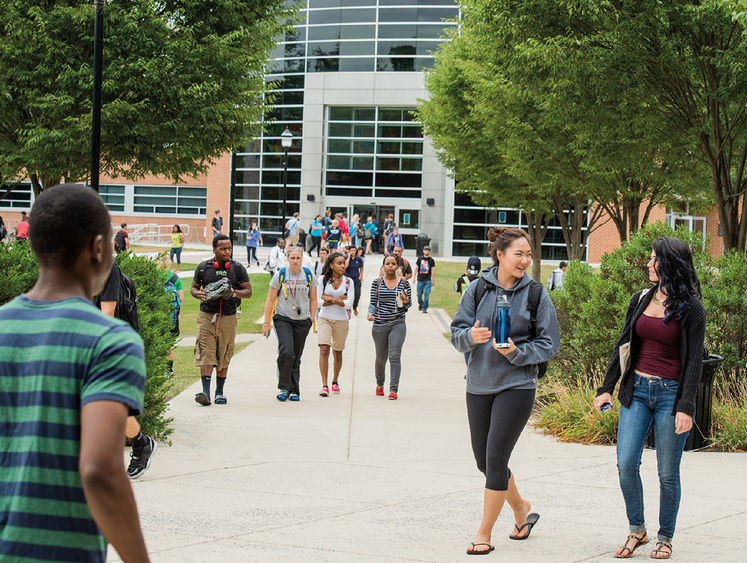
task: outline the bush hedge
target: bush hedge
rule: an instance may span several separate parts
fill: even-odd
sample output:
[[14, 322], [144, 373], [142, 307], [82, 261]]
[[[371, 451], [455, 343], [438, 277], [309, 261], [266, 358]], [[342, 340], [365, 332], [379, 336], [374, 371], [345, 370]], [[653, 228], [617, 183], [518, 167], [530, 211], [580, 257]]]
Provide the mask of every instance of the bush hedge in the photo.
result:
[[[176, 340], [170, 332], [171, 305], [160, 280], [157, 266], [154, 259], [123, 253], [116, 258], [123, 272], [132, 278], [137, 290], [140, 333], [144, 343], [146, 368], [147, 372], [143, 413], [139, 419], [143, 432], [164, 440], [171, 434], [170, 423], [172, 419], [166, 417], [167, 405], [165, 398], [171, 381], [166, 376], [166, 356]], [[38, 279], [38, 265], [35, 257], [26, 243], [0, 244], [0, 305], [31, 289]]]

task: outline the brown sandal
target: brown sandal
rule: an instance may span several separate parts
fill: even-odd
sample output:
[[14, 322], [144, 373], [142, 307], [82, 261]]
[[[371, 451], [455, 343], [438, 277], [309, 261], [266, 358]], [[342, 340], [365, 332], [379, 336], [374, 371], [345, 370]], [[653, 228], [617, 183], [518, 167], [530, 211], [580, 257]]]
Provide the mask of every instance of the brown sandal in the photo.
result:
[[671, 542], [660, 540], [656, 542], [656, 548], [650, 554], [651, 559], [667, 559], [671, 557], [672, 553], [672, 546]]
[[[646, 533], [644, 531], [644, 535], [640, 538], [634, 534], [628, 535], [625, 545], [621, 547], [622, 552], [618, 553], [614, 553], [616, 558], [629, 558], [639, 546], [646, 544], [649, 540]], [[635, 540], [635, 544], [631, 547], [627, 547], [631, 540]]]

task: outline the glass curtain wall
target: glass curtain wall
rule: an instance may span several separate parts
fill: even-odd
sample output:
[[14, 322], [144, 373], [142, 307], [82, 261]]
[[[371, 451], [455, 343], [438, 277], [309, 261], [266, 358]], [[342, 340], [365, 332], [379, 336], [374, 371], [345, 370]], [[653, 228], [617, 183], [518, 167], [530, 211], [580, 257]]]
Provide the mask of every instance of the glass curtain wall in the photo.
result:
[[[243, 243], [251, 222], [257, 220], [267, 245], [282, 233], [282, 149], [279, 135], [287, 127], [295, 135], [288, 162], [288, 216], [300, 208], [305, 74], [321, 72], [418, 72], [433, 65], [431, 53], [444, 38], [445, 29], [456, 25], [459, 5], [453, 0], [307, 0], [300, 10], [294, 30], [285, 34], [274, 53], [274, 60], [268, 67], [268, 81], [274, 85], [269, 102], [274, 106], [267, 116], [272, 121], [260, 138], [251, 141], [233, 157], [235, 191], [234, 222], [237, 243]], [[420, 197], [420, 168], [422, 161], [422, 132], [399, 107], [399, 117], [390, 119], [374, 108], [368, 108], [374, 115], [359, 119], [361, 126], [368, 127], [357, 140], [356, 125], [345, 119], [353, 129], [353, 137], [341, 134], [337, 141], [366, 144], [352, 144], [342, 152], [332, 151], [333, 163], [329, 170], [336, 173], [361, 172], [370, 176], [368, 185], [328, 183], [330, 187], [345, 189], [336, 195], [354, 195], [347, 189], [362, 189], [393, 197]], [[389, 178], [395, 171], [406, 179], [405, 185], [396, 185], [396, 179]], [[419, 140], [409, 137], [417, 128]], [[374, 185], [374, 175], [380, 182]]]
[[[454, 216], [452, 250], [453, 256], [487, 256], [487, 233], [490, 227], [497, 225], [527, 229], [527, 224], [525, 216], [519, 209], [503, 207], [491, 208], [479, 206], [473, 203], [468, 195], [461, 193], [455, 193], [454, 202]], [[548, 228], [542, 246], [542, 259], [555, 260], [568, 260], [567, 251], [559, 222], [555, 217]], [[586, 259], [585, 253], [582, 259]]]
[[330, 107], [328, 118], [327, 158], [325, 180], [326, 194], [332, 196], [421, 198], [423, 137], [422, 127], [412, 119], [411, 111], [415, 108], [366, 107]]

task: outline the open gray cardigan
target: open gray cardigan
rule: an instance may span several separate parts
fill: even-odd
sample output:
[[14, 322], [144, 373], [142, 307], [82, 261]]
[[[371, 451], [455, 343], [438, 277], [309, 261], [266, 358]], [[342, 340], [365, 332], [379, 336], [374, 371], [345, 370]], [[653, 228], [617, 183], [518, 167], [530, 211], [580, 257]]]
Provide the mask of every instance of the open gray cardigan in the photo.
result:
[[[689, 313], [681, 322], [680, 360], [682, 368], [677, 395], [672, 413], [681, 412], [693, 416], [695, 412], [695, 398], [702, 370], [705, 324], [705, 311], [700, 301], [694, 296], [691, 300]], [[630, 407], [634, 390], [634, 368], [641, 342], [635, 332], [636, 323], [655, 293], [655, 286], [641, 298], [640, 291], [633, 295], [628, 307], [622, 332], [609, 361], [603, 383], [597, 390], [597, 395], [608, 393], [612, 394], [620, 376], [619, 346], [631, 341], [630, 360], [627, 371], [622, 377], [618, 397], [622, 405]]]

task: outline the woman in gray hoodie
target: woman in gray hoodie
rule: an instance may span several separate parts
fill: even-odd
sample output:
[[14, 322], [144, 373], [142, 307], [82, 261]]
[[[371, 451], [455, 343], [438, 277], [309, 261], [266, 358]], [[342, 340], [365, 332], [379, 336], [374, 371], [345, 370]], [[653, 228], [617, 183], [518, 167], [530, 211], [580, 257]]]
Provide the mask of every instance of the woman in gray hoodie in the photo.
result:
[[[470, 352], [467, 374], [467, 407], [472, 446], [478, 468], [486, 477], [484, 497], [483, 519], [474, 541], [467, 550], [468, 554], [484, 554], [495, 549], [491, 543], [492, 529], [505, 501], [513, 509], [516, 525], [509, 537], [516, 540], [526, 539], [539, 518], [538, 514], [530, 512], [531, 504], [519, 494], [514, 476], [507, 466], [510, 455], [531, 413], [537, 384], [538, 364], [548, 361], [558, 350], [560, 341], [559, 328], [555, 311], [549, 296], [543, 288], [537, 309], [534, 331], [531, 330], [529, 303], [530, 287], [536, 283], [527, 273], [532, 261], [528, 235], [518, 228], [492, 227], [488, 232], [489, 252], [494, 265], [481, 273], [482, 283], [474, 282], [467, 287], [451, 326], [451, 342], [461, 353]], [[498, 346], [491, 330], [497, 313], [498, 302], [504, 295], [510, 304], [510, 336], [507, 347]]]

